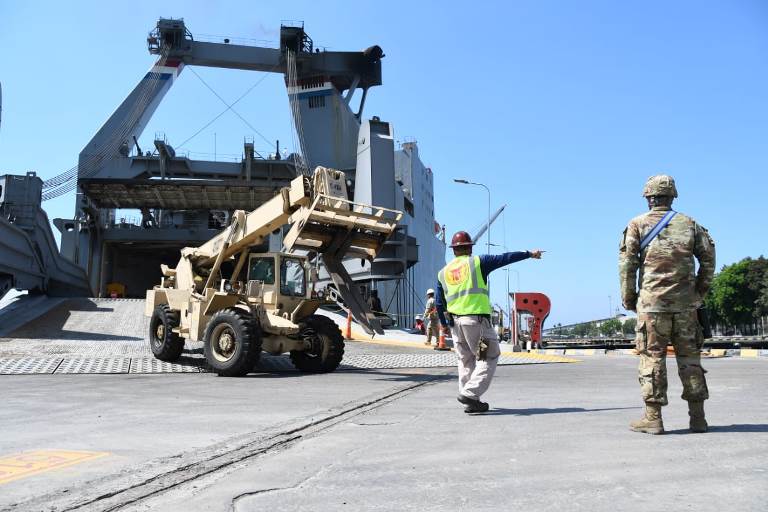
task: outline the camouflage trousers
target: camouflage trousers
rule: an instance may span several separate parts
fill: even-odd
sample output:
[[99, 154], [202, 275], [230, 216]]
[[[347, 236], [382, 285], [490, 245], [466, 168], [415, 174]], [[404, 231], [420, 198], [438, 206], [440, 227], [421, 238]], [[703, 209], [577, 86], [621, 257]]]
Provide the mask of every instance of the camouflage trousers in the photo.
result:
[[679, 375], [683, 388], [682, 398], [687, 401], [704, 401], [709, 397], [704, 370], [701, 365], [700, 350], [703, 343], [703, 337], [695, 310], [676, 313], [638, 313], [636, 332], [636, 348], [639, 354], [639, 379], [642, 396], [645, 402], [667, 405], [667, 373], [666, 360], [667, 346], [671, 344], [674, 348]]

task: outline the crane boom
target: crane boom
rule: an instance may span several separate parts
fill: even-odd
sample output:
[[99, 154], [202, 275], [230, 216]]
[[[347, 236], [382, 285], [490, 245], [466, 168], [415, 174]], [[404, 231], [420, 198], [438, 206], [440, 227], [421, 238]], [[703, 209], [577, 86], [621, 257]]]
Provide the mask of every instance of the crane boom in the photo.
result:
[[195, 260], [197, 266], [204, 267], [212, 265], [217, 257], [221, 255], [222, 259], [228, 259], [250, 246], [258, 244], [273, 231], [280, 228], [288, 222], [292, 213], [301, 207], [309, 205], [311, 193], [303, 176], [300, 176], [291, 181], [290, 187], [283, 188], [277, 195], [248, 214], [241, 210], [237, 210], [233, 216], [233, 222], [227, 228], [200, 247], [183, 249], [182, 253]]

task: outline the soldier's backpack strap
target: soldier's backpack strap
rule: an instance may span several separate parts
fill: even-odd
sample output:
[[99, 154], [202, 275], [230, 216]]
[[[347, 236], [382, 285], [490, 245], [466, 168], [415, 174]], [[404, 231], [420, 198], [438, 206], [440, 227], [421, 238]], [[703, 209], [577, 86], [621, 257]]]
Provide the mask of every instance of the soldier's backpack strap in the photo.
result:
[[646, 236], [642, 240], [640, 244], [640, 251], [646, 248], [655, 238], [669, 223], [672, 219], [677, 213], [676, 211], [670, 209], [660, 220]]

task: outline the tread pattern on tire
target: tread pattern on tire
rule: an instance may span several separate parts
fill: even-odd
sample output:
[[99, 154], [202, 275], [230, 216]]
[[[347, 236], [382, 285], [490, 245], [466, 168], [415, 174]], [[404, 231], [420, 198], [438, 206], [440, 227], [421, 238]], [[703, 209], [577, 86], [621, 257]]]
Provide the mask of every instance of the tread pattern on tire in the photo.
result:
[[[177, 361], [183, 352], [185, 341], [178, 334], [172, 331], [172, 327], [178, 327], [180, 321], [179, 312], [171, 309], [169, 305], [165, 304], [159, 304], [154, 310], [152, 319], [150, 321], [150, 347], [155, 357], [160, 360], [170, 362]], [[161, 347], [157, 349], [154, 342], [156, 327], [154, 321], [157, 316], [164, 325], [164, 338], [161, 342]]]
[[344, 353], [344, 338], [339, 328], [335, 322], [329, 318], [321, 315], [310, 315], [304, 320], [303, 324], [307, 327], [312, 328], [317, 334], [322, 335], [326, 338], [326, 342], [330, 344], [327, 354], [313, 357], [304, 352], [298, 351], [290, 351], [290, 358], [294, 366], [300, 371], [308, 373], [325, 373], [334, 371], [342, 361]]
[[[204, 344], [204, 354], [209, 368], [220, 376], [231, 377], [243, 376], [251, 372], [258, 362], [261, 352], [262, 339], [260, 326], [257, 321], [253, 319], [249, 313], [236, 308], [228, 308], [216, 312], [207, 324], [203, 340]], [[239, 354], [234, 361], [224, 363], [217, 361], [211, 352], [210, 337], [213, 328], [221, 322], [227, 322], [233, 329], [239, 345]]]

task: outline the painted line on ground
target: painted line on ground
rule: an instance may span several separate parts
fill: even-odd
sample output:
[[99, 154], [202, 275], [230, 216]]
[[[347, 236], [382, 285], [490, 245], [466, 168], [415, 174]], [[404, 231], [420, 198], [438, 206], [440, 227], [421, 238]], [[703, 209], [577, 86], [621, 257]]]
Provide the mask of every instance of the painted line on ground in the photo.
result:
[[69, 450], [39, 450], [0, 457], [0, 484], [4, 484], [9, 482], [88, 461], [110, 455], [106, 452], [75, 451]]

